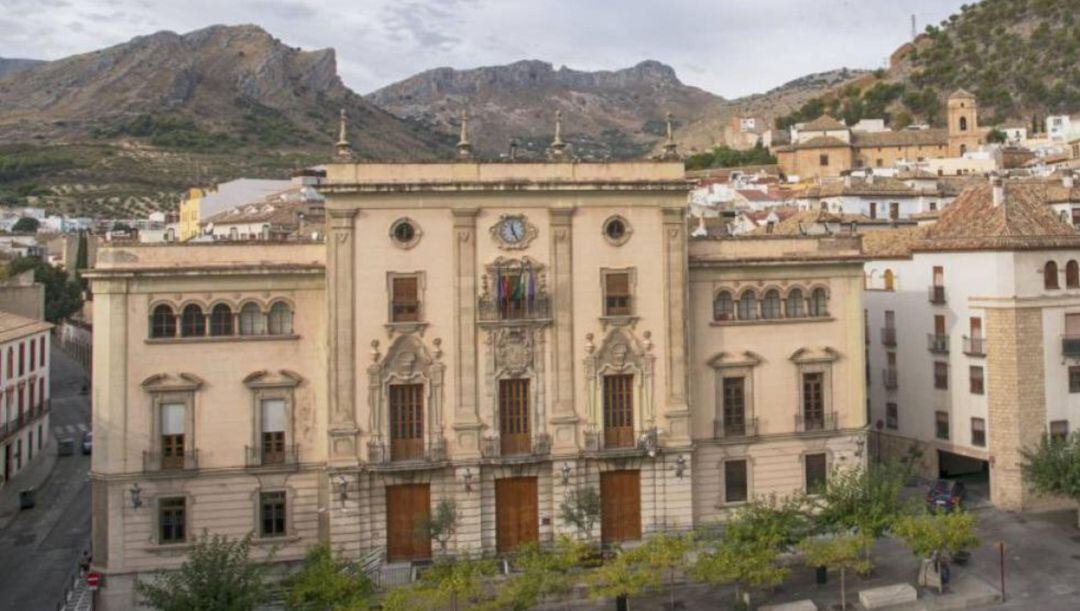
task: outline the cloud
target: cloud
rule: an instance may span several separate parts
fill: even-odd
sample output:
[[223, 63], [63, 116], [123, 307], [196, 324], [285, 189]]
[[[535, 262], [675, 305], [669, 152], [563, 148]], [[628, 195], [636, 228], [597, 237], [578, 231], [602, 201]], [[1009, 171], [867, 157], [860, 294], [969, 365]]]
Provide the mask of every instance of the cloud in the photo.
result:
[[468, 68], [534, 58], [586, 70], [623, 68], [651, 58], [672, 65], [684, 81], [728, 97], [764, 91], [805, 74], [842, 67], [875, 68], [883, 66], [889, 54], [910, 36], [910, 14], [916, 14], [920, 29], [956, 11], [964, 0], [754, 0], [616, 0], [262, 0], [78, 0], [0, 0], [0, 56], [51, 59], [117, 44], [162, 29], [184, 32], [215, 24], [257, 23], [292, 47], [336, 48], [343, 80], [356, 91], [367, 92], [427, 69], [442, 66]]

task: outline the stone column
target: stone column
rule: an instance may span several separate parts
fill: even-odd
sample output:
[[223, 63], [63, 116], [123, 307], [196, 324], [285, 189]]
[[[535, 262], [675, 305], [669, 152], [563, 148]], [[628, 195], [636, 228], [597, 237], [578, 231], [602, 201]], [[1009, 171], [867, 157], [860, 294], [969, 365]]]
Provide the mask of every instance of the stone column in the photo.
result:
[[478, 410], [477, 381], [478, 370], [476, 316], [478, 294], [476, 286], [476, 224], [477, 208], [452, 209], [454, 233], [454, 317], [456, 324], [454, 351], [455, 394], [454, 408], [455, 459], [479, 457], [481, 423]]
[[578, 447], [577, 438], [579, 418], [575, 408], [573, 325], [573, 310], [572, 221], [575, 207], [558, 207], [549, 209], [551, 232], [551, 273], [553, 329], [551, 343], [551, 371], [553, 407], [550, 411], [551, 418], [553, 453], [558, 454], [576, 452]]
[[666, 327], [665, 358], [666, 380], [665, 414], [667, 421], [667, 434], [672, 444], [689, 444], [689, 412], [687, 396], [688, 382], [687, 353], [688, 263], [685, 206], [672, 206], [662, 208], [664, 272], [664, 308]]
[[329, 462], [338, 465], [358, 463], [358, 433], [355, 406], [355, 373], [357, 366], [355, 355], [355, 220], [357, 209], [328, 208], [329, 228], [326, 276], [326, 287], [328, 306], [327, 344], [329, 348], [328, 385], [328, 406]]

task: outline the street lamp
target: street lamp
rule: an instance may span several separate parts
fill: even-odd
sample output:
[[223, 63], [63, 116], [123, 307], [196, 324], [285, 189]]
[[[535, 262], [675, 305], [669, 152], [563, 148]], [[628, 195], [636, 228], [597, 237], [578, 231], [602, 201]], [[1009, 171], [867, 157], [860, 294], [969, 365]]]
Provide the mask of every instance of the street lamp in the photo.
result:
[[137, 509], [141, 507], [142, 505], [141, 493], [142, 491], [137, 481], [129, 490], [131, 501], [133, 508]]
[[348, 482], [344, 475], [339, 475], [337, 484], [339, 492], [339, 497], [341, 502], [343, 503], [347, 500], [348, 496], [347, 494]]
[[462, 477], [463, 478], [464, 488], [467, 493], [472, 491], [472, 487], [471, 483], [473, 476], [470, 469], [467, 467]]
[[560, 472], [561, 482], [564, 487], [568, 486], [572, 472], [572, 468], [569, 463], [563, 463]]
[[677, 478], [683, 478], [687, 463], [686, 457], [680, 454], [675, 461], [675, 474]]

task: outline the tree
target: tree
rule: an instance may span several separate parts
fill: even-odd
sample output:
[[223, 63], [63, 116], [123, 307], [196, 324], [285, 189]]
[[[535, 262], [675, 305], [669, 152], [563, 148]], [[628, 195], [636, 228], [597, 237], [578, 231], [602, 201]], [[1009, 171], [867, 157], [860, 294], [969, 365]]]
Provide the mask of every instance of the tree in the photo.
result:
[[900, 517], [893, 528], [893, 533], [903, 541], [917, 557], [928, 558], [935, 552], [953, 555], [960, 551], [968, 550], [979, 545], [979, 540], [975, 532], [975, 516], [958, 509], [948, 512], [926, 512]]
[[286, 603], [290, 609], [302, 609], [316, 611], [334, 611], [365, 608], [375, 595], [375, 584], [361, 572], [356, 564], [334, 554], [328, 545], [320, 544], [309, 549], [300, 571], [284, 580], [283, 586]]
[[21, 257], [12, 261], [8, 265], [7, 272], [9, 276], [14, 276], [29, 270], [34, 270], [34, 281], [45, 286], [45, 319], [54, 323], [59, 322], [78, 312], [82, 306], [81, 290], [78, 283], [70, 279], [67, 272], [57, 267], [47, 264], [38, 257]]
[[441, 551], [445, 556], [449, 540], [456, 531], [458, 519], [455, 501], [444, 499], [437, 504], [434, 514], [427, 522], [427, 528], [430, 538], [439, 544]]
[[235, 541], [220, 535], [211, 536], [204, 533], [189, 550], [187, 559], [178, 570], [159, 573], [150, 581], [136, 580], [135, 591], [140, 598], [140, 604], [164, 611], [249, 611], [268, 600], [270, 590], [264, 580], [267, 566], [250, 560], [251, 534]]
[[997, 128], [993, 128], [987, 133], [986, 140], [988, 143], [992, 143], [1001, 144], [1005, 143], [1007, 139], [1007, 134], [1003, 131]]
[[[1045, 494], [1062, 495], [1080, 504], [1080, 430], [1063, 439], [1045, 435], [1034, 450], [1024, 451], [1023, 471], [1027, 480], [1036, 491]], [[1080, 526], [1080, 510], [1078, 510], [1078, 526]]]
[[647, 561], [647, 557], [640, 547], [629, 551], [619, 550], [613, 559], [606, 562], [589, 575], [590, 595], [595, 598], [603, 598], [628, 599], [660, 586], [661, 582], [659, 575]]
[[560, 505], [560, 517], [564, 523], [573, 526], [577, 529], [579, 537], [583, 537], [587, 540], [591, 540], [593, 528], [600, 517], [601, 509], [601, 499], [595, 487], [584, 487], [571, 490]]
[[21, 217], [12, 227], [12, 233], [36, 233], [40, 225], [39, 221], [32, 217]]
[[511, 609], [519, 611], [535, 607], [548, 597], [564, 594], [569, 590], [582, 571], [582, 560], [587, 557], [590, 551], [588, 545], [563, 536], [556, 543], [551, 551], [544, 550], [535, 544], [529, 544], [518, 550], [513, 559], [513, 566], [519, 572], [501, 586], [493, 606], [498, 609]]
[[670, 609], [674, 610], [676, 606], [675, 597], [675, 582], [676, 574], [687, 566], [687, 556], [695, 549], [694, 538], [692, 534], [680, 535], [661, 533], [650, 538], [636, 551], [643, 555], [645, 563], [655, 571], [666, 576], [668, 588]]
[[496, 573], [496, 564], [490, 560], [462, 558], [438, 561], [424, 572], [416, 585], [392, 589], [383, 602], [383, 608], [387, 611], [443, 610], [448, 607], [453, 611], [463, 608], [471, 609], [484, 607], [490, 598], [485, 587], [485, 581]]
[[847, 533], [807, 538], [800, 543], [799, 547], [803, 554], [808, 567], [823, 567], [840, 571], [841, 601], [841, 608], [846, 610], [846, 570], [851, 569], [861, 573], [868, 571], [870, 562], [863, 556], [863, 550], [873, 543], [873, 538], [864, 533]]

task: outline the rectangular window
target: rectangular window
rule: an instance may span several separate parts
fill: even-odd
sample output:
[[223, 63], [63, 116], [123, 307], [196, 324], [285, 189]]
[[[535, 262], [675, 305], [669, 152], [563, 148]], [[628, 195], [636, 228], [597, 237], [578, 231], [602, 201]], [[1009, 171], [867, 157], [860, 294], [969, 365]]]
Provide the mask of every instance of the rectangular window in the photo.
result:
[[19, 343], [19, 361], [18, 372], [19, 376], [24, 375], [25, 371], [25, 343]]
[[630, 272], [609, 272], [604, 274], [604, 316], [626, 316], [631, 315]]
[[825, 167], [829, 166], [829, 156], [826, 154], [821, 154], [819, 157], [819, 162], [820, 166]]
[[825, 488], [827, 481], [827, 465], [826, 454], [822, 453], [816, 454], [808, 454], [804, 456], [805, 478], [805, 484], [807, 493], [814, 494], [821, 492]]
[[161, 469], [182, 469], [184, 465], [185, 443], [185, 426], [186, 406], [182, 403], [169, 403], [161, 405]]
[[736, 503], [745, 502], [748, 497], [747, 460], [728, 460], [724, 462], [724, 503]]
[[389, 400], [391, 451], [391, 461], [417, 459], [423, 458], [423, 384], [398, 384], [389, 386]]
[[37, 360], [36, 357], [36, 347], [37, 343], [32, 339], [29, 343], [30, 347], [29, 358], [29, 368], [31, 372], [35, 370]]
[[41, 337], [39, 340], [39, 366], [44, 367], [45, 365], [46, 357], [45, 338]]
[[286, 495], [284, 491], [260, 493], [260, 533], [262, 537], [269, 537], [284, 536], [286, 532]]
[[745, 377], [725, 377], [722, 382], [723, 394], [723, 436], [740, 436], [745, 435]]
[[1050, 421], [1050, 436], [1052, 440], [1064, 441], [1068, 436], [1069, 432], [1068, 421], [1064, 420]]
[[392, 297], [391, 322], [416, 322], [420, 320], [419, 284], [417, 276], [401, 276], [392, 278]]
[[984, 394], [984, 371], [982, 366], [970, 366], [970, 390], [971, 394], [976, 394], [980, 395]]
[[897, 220], [899, 217], [899, 203], [895, 202], [889, 204], [889, 218], [892, 220]]
[[934, 266], [932, 270], [933, 276], [933, 286], [938, 287], [944, 287], [943, 276], [943, 266]]
[[633, 447], [635, 441], [634, 437], [633, 408], [633, 375], [621, 374], [604, 376], [603, 390], [604, 446], [609, 448], [614, 447]]
[[886, 403], [886, 420], [885, 424], [886, 428], [893, 430], [898, 429], [898, 405], [895, 403]]
[[1069, 393], [1080, 393], [1080, 366], [1071, 366], [1068, 368], [1069, 382]]
[[934, 364], [934, 385], [935, 389], [944, 390], [948, 390], [948, 362], [936, 361]]
[[971, 418], [971, 445], [978, 447], [985, 447], [986, 443], [985, 432], [985, 420], [981, 418]]
[[286, 403], [284, 399], [276, 398], [274, 399], [262, 399], [261, 404], [261, 440], [262, 464], [280, 464], [285, 462]]
[[938, 439], [947, 440], [949, 439], [949, 416], [947, 412], [941, 411], [935, 411], [935, 435]]
[[183, 543], [186, 539], [186, 513], [185, 508], [187, 499], [181, 497], [177, 498], [164, 498], [159, 501], [159, 544]]
[[869, 216], [872, 220], [877, 218], [877, 202], [869, 202]]
[[819, 372], [803, 374], [803, 414], [804, 430], [808, 431], [825, 429], [825, 413], [823, 387], [823, 374]]
[[500, 455], [528, 454], [531, 450], [529, 411], [529, 379], [505, 379], [499, 381], [499, 409]]

